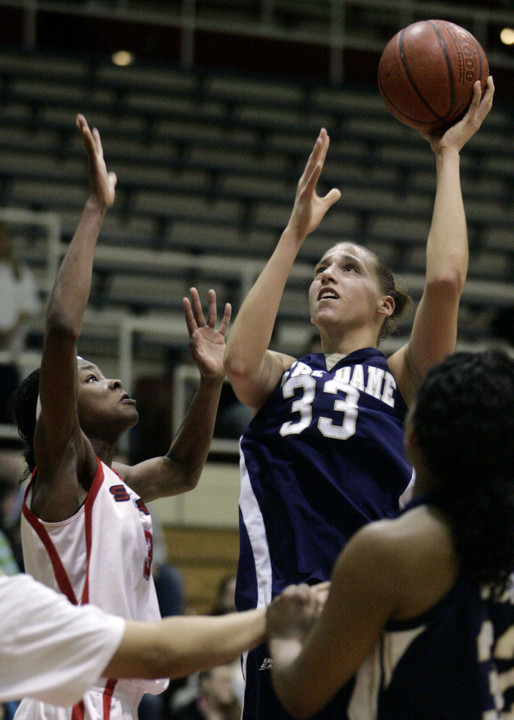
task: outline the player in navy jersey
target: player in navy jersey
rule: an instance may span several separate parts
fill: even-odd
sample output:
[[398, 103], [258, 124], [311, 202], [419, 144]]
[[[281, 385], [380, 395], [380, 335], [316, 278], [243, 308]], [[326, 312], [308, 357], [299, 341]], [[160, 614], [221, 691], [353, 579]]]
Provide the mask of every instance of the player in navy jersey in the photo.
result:
[[514, 360], [501, 350], [490, 350], [484, 353], [457, 353], [429, 371], [406, 422], [405, 446], [417, 476], [413, 500], [398, 518], [371, 523], [354, 535], [337, 560], [327, 601], [318, 621], [313, 624], [315, 606], [308, 585], [291, 586], [268, 607], [268, 636], [273, 662], [272, 679], [284, 704], [295, 718], [306, 718], [320, 711], [346, 682], [347, 711], [340, 714], [339, 719], [394, 720], [490, 720], [514, 717], [514, 444]]
[[[459, 300], [465, 283], [468, 258], [466, 223], [460, 184], [459, 151], [479, 127], [491, 108], [494, 88], [490, 77], [483, 98], [478, 83], [467, 115], [442, 136], [425, 135], [435, 155], [437, 187], [426, 253], [426, 281], [408, 343], [387, 359], [377, 348], [404, 310], [408, 297], [381, 259], [360, 245], [344, 241], [327, 250], [316, 267], [309, 291], [311, 320], [320, 332], [322, 352], [297, 359], [268, 349], [285, 284], [300, 247], [341, 194], [335, 188], [322, 198], [315, 192], [329, 146], [327, 131], [322, 129], [299, 181], [292, 214], [272, 256], [243, 303], [229, 337], [225, 354], [226, 372], [240, 401], [256, 412], [241, 440], [240, 552], [236, 599], [238, 609], [264, 606], [290, 583], [325, 581], [341, 548], [362, 525], [397, 512], [401, 495], [410, 482], [411, 470], [403, 452], [402, 433], [404, 415], [428, 369], [455, 349]], [[271, 688], [269, 650], [264, 644], [243, 659], [246, 685], [244, 720], [278, 720], [289, 717], [280, 706]], [[324, 718], [338, 717], [336, 709], [326, 711]]]

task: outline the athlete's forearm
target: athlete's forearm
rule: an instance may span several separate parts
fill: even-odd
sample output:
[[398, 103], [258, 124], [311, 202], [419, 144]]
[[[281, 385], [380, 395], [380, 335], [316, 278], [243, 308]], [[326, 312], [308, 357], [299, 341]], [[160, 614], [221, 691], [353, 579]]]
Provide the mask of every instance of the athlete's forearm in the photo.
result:
[[74, 235], [60, 266], [47, 310], [47, 323], [58, 321], [66, 324], [69, 330], [79, 336], [83, 316], [88, 300], [91, 286], [94, 252], [106, 209], [90, 199], [86, 203]]
[[185, 490], [194, 488], [198, 481], [208, 456], [211, 445], [223, 382], [222, 378], [211, 379], [201, 378], [199, 386], [186, 414], [182, 424], [173, 440], [167, 455], [173, 462], [174, 472], [170, 474], [170, 480], [175, 486], [179, 475]]
[[103, 675], [115, 678], [158, 678], [162, 677], [177, 678], [233, 660], [245, 651], [254, 647], [265, 638], [265, 609], [260, 609], [214, 617], [198, 616], [184, 616], [167, 618], [157, 623], [128, 622], [120, 647], [104, 671]]
[[438, 282], [452, 283], [456, 284], [459, 295], [464, 285], [468, 263], [468, 244], [466, 220], [460, 181], [460, 156], [455, 148], [443, 148], [436, 157], [437, 183], [433, 213], [427, 246], [427, 259], [426, 276], [427, 284]]
[[225, 366], [228, 377], [234, 385], [240, 379], [256, 379], [261, 369], [262, 362], [269, 345], [284, 289], [291, 269], [301, 245], [292, 232], [286, 229], [282, 235], [275, 250], [244, 301], [236, 317], [228, 337], [225, 359]]

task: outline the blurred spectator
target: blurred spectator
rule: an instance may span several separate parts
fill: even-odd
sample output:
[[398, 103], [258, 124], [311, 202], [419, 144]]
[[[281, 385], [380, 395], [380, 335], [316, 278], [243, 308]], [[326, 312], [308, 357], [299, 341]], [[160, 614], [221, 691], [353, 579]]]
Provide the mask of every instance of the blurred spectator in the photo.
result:
[[25, 347], [28, 328], [28, 321], [41, 311], [41, 303], [34, 278], [29, 268], [17, 259], [14, 242], [10, 230], [4, 223], [0, 223], [0, 350], [3, 356], [0, 360], [0, 423], [10, 422], [7, 411], [10, 399], [20, 380], [19, 357]]
[[[182, 684], [176, 686], [170, 698], [170, 709], [169, 720], [179, 719], [184, 720], [178, 711], [189, 707], [189, 712], [194, 712], [195, 702], [199, 699], [200, 687], [200, 674], [193, 674], [183, 680]], [[222, 577], [219, 583], [210, 615], [220, 615], [236, 611], [235, 600], [235, 590], [236, 576], [233, 572]], [[241, 668], [240, 659], [223, 666], [230, 668], [233, 692], [240, 703], [244, 693], [244, 682]], [[192, 714], [191, 717], [204, 717]]]
[[[20, 453], [15, 450], [2, 450], [0, 452], [0, 573], [11, 576], [17, 574], [23, 566], [22, 560], [21, 543], [19, 528], [22, 490], [19, 486], [18, 481], [21, 474], [21, 466], [22, 458]], [[0, 704], [0, 720], [12, 720], [19, 704], [16, 700]]]
[[218, 586], [216, 597], [211, 614], [212, 615], [220, 615], [236, 611], [235, 600], [235, 596], [236, 574], [229, 574], [222, 578]]
[[10, 575], [23, 569], [23, 564], [20, 531], [20, 520], [23, 491], [18, 482], [21, 475], [22, 458], [20, 451], [4, 449], [0, 451], [0, 530], [1, 534], [0, 541], [0, 566], [6, 574]]
[[198, 673], [198, 696], [169, 716], [174, 720], [239, 720], [241, 713], [241, 704], [234, 686], [232, 664], [226, 664]]
[[[228, 574], [223, 577], [219, 583], [215, 600], [211, 614], [214, 615], [220, 615], [236, 611], [237, 609], [235, 603], [236, 574]], [[244, 696], [244, 680], [240, 660], [234, 660], [230, 665], [232, 673], [232, 680], [235, 693], [241, 703]]]
[[162, 523], [156, 514], [152, 511], [153, 539], [153, 554], [152, 569], [162, 618], [163, 617], [184, 614], [184, 594], [183, 579], [179, 570], [169, 561]]

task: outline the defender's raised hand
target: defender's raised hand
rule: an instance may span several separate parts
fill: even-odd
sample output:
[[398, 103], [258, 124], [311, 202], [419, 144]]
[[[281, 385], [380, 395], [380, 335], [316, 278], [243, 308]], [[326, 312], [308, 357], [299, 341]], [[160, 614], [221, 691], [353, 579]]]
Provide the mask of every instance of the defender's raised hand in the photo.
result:
[[190, 298], [184, 297], [183, 302], [185, 317], [190, 339], [190, 350], [192, 358], [203, 377], [215, 380], [224, 378], [225, 372], [224, 366], [225, 336], [230, 322], [231, 312], [231, 303], [225, 303], [224, 314], [218, 329], [216, 329], [217, 318], [216, 295], [213, 289], [209, 290], [208, 299], [208, 311], [207, 322], [205, 319], [199, 295], [196, 288], [190, 288]]
[[90, 199], [106, 210], [113, 205], [115, 197], [115, 188], [117, 181], [116, 173], [108, 171], [105, 163], [100, 135], [97, 128], [90, 129], [86, 119], [81, 113], [76, 118], [76, 125], [82, 135], [88, 157], [89, 171], [89, 185]]
[[322, 128], [310, 155], [303, 173], [298, 183], [294, 206], [287, 229], [294, 231], [300, 241], [317, 228], [329, 208], [341, 198], [341, 192], [335, 188], [331, 189], [323, 198], [316, 193], [316, 186], [323, 168], [330, 141], [327, 131]]

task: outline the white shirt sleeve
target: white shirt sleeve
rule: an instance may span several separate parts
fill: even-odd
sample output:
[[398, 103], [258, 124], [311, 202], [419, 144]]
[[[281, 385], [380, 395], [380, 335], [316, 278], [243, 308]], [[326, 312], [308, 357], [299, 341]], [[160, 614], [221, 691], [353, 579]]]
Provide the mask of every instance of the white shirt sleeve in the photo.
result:
[[125, 628], [125, 619], [106, 614], [95, 606], [89, 605], [78, 607], [71, 604], [66, 597], [37, 582], [30, 575], [21, 574], [10, 577], [0, 577], [0, 613], [3, 639], [0, 643], [0, 702], [30, 697], [53, 704], [67, 706], [78, 702], [86, 690], [97, 681], [103, 670], [120, 645]]

